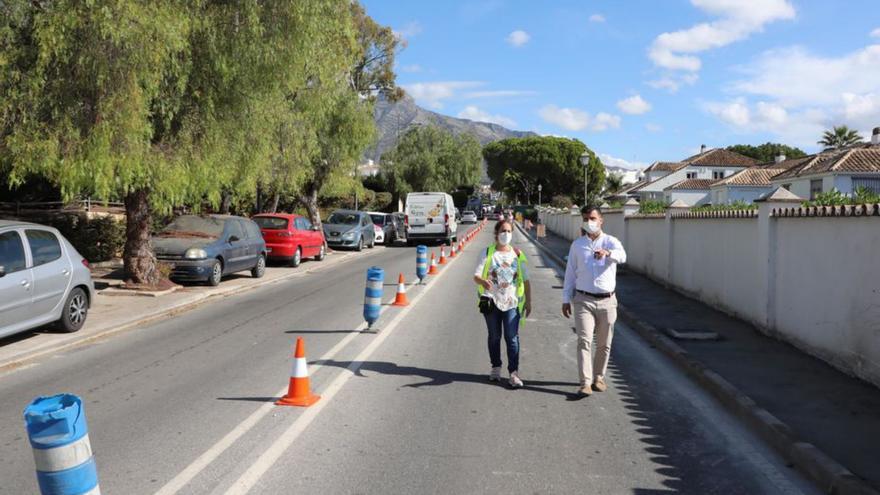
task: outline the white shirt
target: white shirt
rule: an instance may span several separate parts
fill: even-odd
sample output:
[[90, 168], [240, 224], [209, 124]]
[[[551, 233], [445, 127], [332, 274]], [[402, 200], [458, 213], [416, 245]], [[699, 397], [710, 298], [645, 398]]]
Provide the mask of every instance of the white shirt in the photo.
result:
[[[601, 232], [597, 239], [593, 240], [586, 236], [579, 237], [572, 242], [569, 253], [563, 287], [563, 303], [570, 303], [576, 289], [596, 294], [610, 293], [616, 290], [616, 272], [618, 263], [626, 263], [626, 253], [621, 242], [613, 236]], [[599, 249], [610, 251], [609, 255], [598, 260], [594, 258], [593, 252]]]
[[[489, 269], [488, 279], [492, 282], [493, 286], [491, 290], [483, 293], [492, 298], [495, 305], [500, 311], [506, 311], [518, 307], [517, 284], [516, 278], [518, 270], [519, 259], [514, 249], [507, 251], [496, 250], [493, 254]], [[475, 276], [482, 277], [487, 258], [485, 249], [480, 261], [475, 270]], [[523, 281], [529, 280], [527, 263], [523, 263], [522, 268]]]

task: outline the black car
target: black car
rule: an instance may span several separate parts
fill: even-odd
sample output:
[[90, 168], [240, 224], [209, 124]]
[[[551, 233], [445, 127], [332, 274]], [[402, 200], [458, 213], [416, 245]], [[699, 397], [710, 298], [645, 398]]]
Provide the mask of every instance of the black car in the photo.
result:
[[250, 269], [252, 277], [261, 278], [265, 272], [267, 250], [259, 226], [251, 220], [240, 217], [225, 215], [209, 215], [203, 216], [185, 215], [176, 218], [162, 230], [152, 237], [151, 241], [158, 260], [171, 266], [170, 279], [184, 281], [204, 281], [213, 286], [218, 285], [224, 275]]

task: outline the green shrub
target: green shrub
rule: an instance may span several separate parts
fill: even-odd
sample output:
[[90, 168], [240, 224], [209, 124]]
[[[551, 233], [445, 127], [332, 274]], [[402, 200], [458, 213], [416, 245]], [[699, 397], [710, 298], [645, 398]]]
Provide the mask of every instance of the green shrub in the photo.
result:
[[84, 215], [61, 215], [53, 218], [46, 223], [58, 229], [78, 251], [84, 257], [91, 263], [108, 261], [121, 256], [125, 241], [125, 223], [108, 216], [89, 219]]
[[743, 201], [737, 201], [731, 204], [707, 205], [694, 208], [690, 211], [697, 212], [706, 212], [729, 211], [752, 210], [758, 209], [757, 205], [751, 203], [747, 203]]
[[661, 200], [644, 200], [639, 203], [639, 214], [652, 214], [665, 213], [668, 206], [666, 202]]
[[871, 204], [880, 203], [880, 195], [865, 187], [859, 187], [850, 195], [844, 194], [834, 188], [830, 191], [817, 194], [816, 198], [810, 201], [804, 201], [803, 206], [831, 206], [852, 205]]
[[568, 196], [564, 195], [555, 195], [551, 200], [551, 206], [557, 208], [568, 209], [574, 204], [572, 199]]

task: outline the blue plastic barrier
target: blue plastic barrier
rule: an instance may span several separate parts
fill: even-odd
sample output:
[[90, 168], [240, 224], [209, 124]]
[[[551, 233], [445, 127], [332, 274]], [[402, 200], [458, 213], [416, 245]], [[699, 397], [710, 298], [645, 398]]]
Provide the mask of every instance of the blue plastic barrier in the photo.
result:
[[372, 325], [378, 320], [381, 310], [383, 292], [384, 276], [384, 269], [375, 266], [368, 269], [366, 283], [363, 315], [368, 325], [368, 329], [372, 328]]
[[427, 247], [424, 245], [418, 245], [416, 253], [416, 271], [417, 277], [421, 283], [427, 275], [428, 270], [427, 251]]
[[32, 447], [36, 466], [36, 474], [41, 495], [99, 495], [100, 491], [96, 466], [90, 445], [85, 414], [81, 399], [73, 394], [60, 394], [49, 397], [37, 397], [24, 409], [24, 419], [30, 443]]

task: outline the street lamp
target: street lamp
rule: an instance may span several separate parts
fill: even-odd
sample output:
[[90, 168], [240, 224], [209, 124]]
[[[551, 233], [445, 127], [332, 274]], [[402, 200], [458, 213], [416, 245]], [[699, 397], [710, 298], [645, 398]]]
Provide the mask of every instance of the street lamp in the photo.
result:
[[539, 199], [538, 203], [539, 207], [542, 203], [541, 200], [542, 184], [538, 184], [537, 189], [538, 189]]
[[588, 201], [588, 168], [590, 161], [591, 157], [588, 152], [584, 152], [579, 158], [581, 164], [584, 168], [584, 201], [583, 206], [586, 206]]

